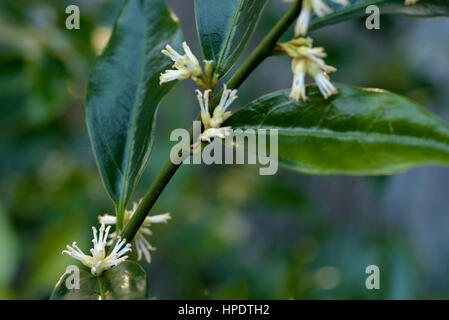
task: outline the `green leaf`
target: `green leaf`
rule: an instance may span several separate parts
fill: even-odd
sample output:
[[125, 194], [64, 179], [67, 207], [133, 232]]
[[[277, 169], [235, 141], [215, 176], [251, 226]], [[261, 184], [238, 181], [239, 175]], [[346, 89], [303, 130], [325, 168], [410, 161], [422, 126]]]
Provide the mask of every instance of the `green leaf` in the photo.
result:
[[86, 111], [88, 128], [95, 155], [101, 175], [107, 190], [112, 199], [121, 210], [126, 206], [148, 160], [154, 138], [156, 111], [161, 100], [174, 84], [159, 86], [159, 74], [170, 67], [172, 62], [160, 52], [167, 43], [179, 48], [183, 37], [174, 16], [169, 10], [164, 0], [129, 0], [124, 5], [117, 20], [109, 43], [104, 52], [97, 60], [89, 82]]
[[214, 60], [215, 71], [220, 77], [224, 76], [234, 64], [245, 48], [253, 33], [264, 8], [269, 0], [195, 0], [195, 9], [197, 28], [205, 60]]
[[132, 261], [126, 261], [111, 269], [105, 272], [99, 278], [84, 270], [80, 270], [80, 282], [79, 289], [67, 289], [66, 280], [71, 284], [73, 284], [72, 272], [64, 273], [56, 285], [51, 298], [53, 300], [142, 300], [146, 298], [147, 290], [147, 279], [146, 274], [140, 265]]
[[279, 164], [304, 173], [321, 174], [378, 175], [392, 173], [427, 164], [449, 165], [449, 125], [406, 98], [380, 89], [363, 89], [341, 84], [336, 85], [340, 93], [324, 101], [316, 86], [308, 87], [308, 101], [304, 103], [295, 101], [289, 98], [289, 91], [279, 91], [260, 98], [235, 113], [224, 125], [244, 129], [278, 129], [278, 140]]
[[363, 17], [368, 17], [369, 14], [366, 13], [366, 7], [373, 5], [379, 7], [381, 15], [388, 14], [400, 14], [418, 17], [424, 17], [449, 16], [449, 2], [446, 0], [420, 0], [417, 4], [405, 6], [405, 0], [349, 0], [349, 5], [343, 6], [331, 1], [326, 2], [333, 11], [333, 13], [320, 18], [313, 14], [309, 30], [317, 29], [325, 26], [334, 24], [351, 19]]

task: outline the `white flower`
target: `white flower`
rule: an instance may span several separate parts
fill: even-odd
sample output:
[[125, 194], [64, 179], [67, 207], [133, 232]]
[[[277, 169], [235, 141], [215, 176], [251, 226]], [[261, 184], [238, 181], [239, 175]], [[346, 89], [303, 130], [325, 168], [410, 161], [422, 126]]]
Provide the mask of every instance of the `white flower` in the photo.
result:
[[307, 67], [307, 62], [303, 60], [298, 60], [300, 61], [294, 61], [292, 67], [294, 75], [293, 83], [292, 88], [290, 95], [290, 97], [298, 101], [298, 100], [302, 99], [303, 101], [307, 100], [305, 86], [305, 78]]
[[323, 59], [321, 58], [325, 58], [327, 55], [324, 51], [324, 47], [319, 47], [311, 48], [312, 44], [311, 39], [308, 46], [302, 46], [298, 49], [298, 53], [299, 53], [298, 57], [304, 59], [309, 60], [309, 62], [315, 65], [324, 72], [327, 73], [335, 72], [336, 70], [334, 67], [327, 65]]
[[231, 127], [222, 127], [220, 128], [209, 128], [204, 131], [201, 135], [201, 139], [202, 141], [206, 141], [210, 143], [212, 138], [219, 138], [223, 139], [231, 135]]
[[223, 93], [219, 104], [214, 110], [212, 118], [210, 125], [213, 128], [219, 128], [223, 122], [224, 122], [230, 117], [232, 113], [228, 111], [226, 111], [233, 102], [238, 98], [237, 94], [239, 90], [233, 89], [235, 90], [227, 89], [227, 85], [224, 85]]
[[278, 44], [279, 48], [293, 58], [292, 65], [292, 69], [294, 76], [290, 97], [296, 100], [307, 100], [305, 84], [305, 76], [308, 75], [315, 80], [322, 94], [326, 99], [331, 95], [337, 93], [337, 89], [330, 82], [327, 74], [336, 71], [334, 67], [327, 65], [323, 59], [327, 56], [322, 47], [312, 48], [312, 39], [308, 38], [297, 38], [285, 43]]
[[[298, 18], [295, 28], [295, 36], [302, 36], [307, 34], [308, 28], [310, 22], [312, 11], [319, 17], [322, 17], [329, 14], [333, 12], [331, 8], [325, 3], [321, 0], [303, 0], [301, 12]], [[339, 4], [343, 6], [349, 5], [347, 0], [329, 0]]]
[[206, 128], [210, 126], [211, 117], [209, 111], [209, 97], [212, 91], [213, 90], [207, 89], [209, 90], [204, 91], [204, 95], [200, 90], [196, 90], [197, 98], [200, 106], [201, 112], [201, 116], [202, 122], [203, 124]]
[[310, 72], [312, 76], [315, 80], [320, 91], [324, 97], [326, 99], [332, 95], [338, 93], [338, 91], [332, 84], [329, 80], [327, 74], [321, 72], [317, 67], [314, 72], [313, 67], [311, 71], [310, 69]]
[[181, 55], [169, 45], [167, 45], [165, 50], [162, 50], [162, 53], [166, 55], [172, 59], [174, 63], [173, 68], [177, 70], [166, 70], [165, 73], [161, 73], [160, 78], [160, 84], [161, 84], [176, 80], [183, 80], [187, 79], [191, 77], [202, 77], [203, 75], [201, 67], [197, 58], [192, 52], [186, 42], [182, 44], [185, 54], [186, 55]]
[[[145, 218], [144, 222], [135, 236], [133, 243], [138, 255], [137, 259], [140, 261], [143, 255], [147, 262], [151, 264], [151, 258], [150, 251], [156, 250], [149, 242], [146, 238], [146, 236], [150, 236], [152, 233], [149, 227], [150, 227], [152, 223], [167, 223], [171, 218], [169, 213], [162, 214], [153, 216], [149, 216]], [[99, 216], [99, 222], [108, 225], [116, 225], [116, 217], [109, 215]], [[129, 221], [136, 211], [139, 204], [135, 202], [132, 210], [125, 210], [125, 215], [124, 219], [126, 224]], [[115, 237], [116, 233], [111, 233], [109, 237], [112, 239]]]
[[231, 127], [225, 127], [221, 128], [221, 125], [233, 114], [227, 110], [232, 103], [238, 98], [236, 89], [233, 90], [229, 89], [224, 84], [224, 89], [219, 104], [214, 110], [212, 117], [209, 111], [209, 101], [212, 90], [207, 90], [203, 93], [199, 90], [196, 91], [201, 111], [201, 119], [204, 126], [204, 131], [199, 138], [198, 142], [193, 145], [194, 150], [198, 148], [200, 144], [200, 141], [206, 141], [210, 143], [212, 138], [219, 138], [223, 139], [231, 134]]
[[206, 90], [203, 95], [200, 90], [196, 90], [198, 100], [200, 105], [201, 111], [201, 118], [205, 129], [212, 128], [220, 128], [221, 124], [227, 120], [231, 115], [232, 113], [227, 110], [232, 103], [238, 98], [236, 89], [234, 90], [228, 89], [226, 85], [224, 85], [224, 89], [219, 104], [215, 109], [212, 116], [210, 115], [209, 108], [209, 97], [212, 90]]
[[166, 70], [165, 73], [161, 74], [160, 77], [160, 84], [166, 83], [171, 81], [180, 80], [184, 80], [190, 78], [191, 74], [188, 70], [184, 69], [181, 69], [177, 70]]
[[94, 276], [100, 276], [104, 271], [116, 266], [128, 258], [129, 257], [124, 255], [131, 250], [131, 245], [126, 243], [125, 239], [122, 240], [119, 238], [112, 251], [109, 255], [106, 256], [106, 247], [110, 226], [105, 229], [105, 224], [101, 224], [100, 231], [97, 238], [97, 229], [92, 226], [93, 234], [93, 247], [90, 251], [92, 256], [84, 254], [78, 246], [76, 242], [72, 242], [72, 246], [67, 245], [67, 249], [61, 252], [67, 254], [83, 263], [86, 266], [90, 268], [91, 272]]
[[415, 4], [420, 0], [405, 0], [405, 5], [411, 5]]
[[295, 28], [295, 36], [307, 35], [308, 28], [310, 21], [311, 13], [311, 9], [305, 5], [307, 1], [307, 0], [303, 3], [303, 7], [296, 23]]

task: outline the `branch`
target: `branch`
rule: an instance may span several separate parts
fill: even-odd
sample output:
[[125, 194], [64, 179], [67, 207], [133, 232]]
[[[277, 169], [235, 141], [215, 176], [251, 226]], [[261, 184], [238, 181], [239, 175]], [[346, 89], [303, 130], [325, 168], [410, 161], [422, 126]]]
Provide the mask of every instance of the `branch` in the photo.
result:
[[[295, 20], [301, 11], [301, 1], [297, 0], [288, 11], [261, 42], [241, 67], [239, 68], [228, 82], [227, 86], [232, 89], [237, 89], [259, 65], [262, 61], [271, 56], [276, 46], [277, 42]], [[153, 183], [148, 191], [143, 198], [139, 206], [134, 214], [123, 230], [122, 237], [130, 243], [137, 232], [162, 192], [181, 165], [175, 165], [169, 159]], [[221, 92], [214, 100], [213, 106], [217, 105], [221, 95]]]

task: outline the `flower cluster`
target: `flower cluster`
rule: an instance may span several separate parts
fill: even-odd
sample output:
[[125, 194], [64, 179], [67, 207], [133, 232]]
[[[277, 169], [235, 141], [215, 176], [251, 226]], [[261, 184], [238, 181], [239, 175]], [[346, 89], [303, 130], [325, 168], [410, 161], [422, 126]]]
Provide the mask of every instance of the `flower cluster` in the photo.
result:
[[210, 115], [209, 108], [209, 100], [212, 93], [212, 90], [207, 90], [203, 93], [199, 90], [196, 91], [201, 110], [201, 119], [204, 126], [204, 130], [200, 138], [202, 141], [206, 141], [210, 143], [212, 138], [224, 138], [230, 135], [230, 127], [220, 127], [231, 115], [231, 112], [227, 111], [228, 107], [238, 98], [237, 94], [237, 90], [228, 89], [226, 85], [224, 85], [223, 93], [221, 97], [219, 105], [214, 110], [212, 116]]
[[119, 264], [129, 257], [124, 255], [131, 250], [131, 244], [126, 244], [126, 240], [118, 238], [118, 240], [110, 254], [106, 256], [106, 249], [108, 234], [109, 234], [110, 226], [105, 229], [105, 224], [102, 224], [100, 228], [98, 238], [97, 235], [97, 229], [92, 226], [93, 234], [93, 247], [90, 251], [93, 256], [85, 255], [79, 247], [78, 247], [76, 242], [73, 242], [72, 246], [67, 245], [67, 250], [62, 251], [63, 254], [67, 254], [76, 259], [86, 266], [90, 268], [91, 272], [94, 276], [100, 276], [105, 271]]
[[204, 60], [205, 68], [205, 75], [203, 72], [198, 60], [189, 47], [186, 42], [182, 44], [185, 54], [181, 55], [169, 45], [167, 45], [165, 50], [162, 50], [162, 53], [171, 58], [174, 63], [173, 68], [160, 74], [160, 84], [162, 84], [177, 80], [184, 80], [190, 78], [199, 86], [205, 89], [214, 88], [218, 82], [218, 76], [213, 75], [213, 61]]
[[[147, 262], [151, 264], [151, 258], [150, 251], [157, 250], [149, 242], [146, 237], [151, 235], [152, 233], [149, 227], [150, 227], [152, 223], [167, 223], [171, 218], [170, 213], [160, 214], [161, 215], [150, 216], [146, 217], [144, 222], [136, 234], [133, 243], [138, 255], [137, 259], [140, 261], [143, 255]], [[117, 221], [115, 216], [107, 215], [99, 216], [100, 223], [107, 225], [115, 225]], [[139, 204], [135, 202], [133, 206], [132, 210], [125, 210], [124, 221], [126, 225], [129, 221], [137, 210]], [[111, 233], [109, 236], [111, 239], [109, 243], [113, 243], [112, 242], [116, 235], [116, 233]]]
[[160, 83], [161, 84], [175, 80], [184, 80], [190, 78], [200, 87], [206, 90], [204, 92], [196, 90], [197, 97], [201, 108], [201, 118], [204, 129], [197, 142], [192, 145], [194, 152], [198, 152], [201, 141], [206, 141], [210, 143], [212, 138], [224, 138], [230, 135], [230, 127], [220, 127], [232, 114], [227, 109], [237, 97], [237, 90], [230, 90], [224, 84], [224, 89], [219, 104], [214, 110], [211, 116], [209, 109], [209, 101], [213, 96], [213, 92], [218, 82], [218, 75], [213, 72], [213, 61], [204, 61], [205, 65], [205, 74], [202, 70], [197, 58], [193, 54], [185, 41], [183, 44], [185, 55], [181, 55], [169, 45], [166, 46], [166, 50], [162, 50], [162, 53], [168, 56], [174, 61], [173, 70], [167, 70], [161, 74]]
[[305, 76], [307, 74], [314, 79], [320, 91], [325, 99], [334, 94], [338, 93], [337, 89], [333, 86], [328, 77], [328, 73], [335, 72], [335, 68], [326, 64], [323, 59], [327, 56], [322, 47], [312, 48], [313, 43], [311, 38], [297, 38], [285, 43], [278, 43], [279, 48], [293, 59], [292, 64], [292, 68], [294, 76], [290, 97], [296, 100], [307, 100], [305, 84]]
[[[308, 27], [310, 22], [312, 11], [319, 17], [324, 17], [324, 16], [332, 13], [334, 11], [322, 0], [303, 0], [302, 5], [302, 9], [297, 21], [295, 28], [295, 37], [307, 35]], [[330, 0], [333, 2], [344, 6], [348, 5], [348, 0]], [[290, 2], [297, 1], [295, 0], [284, 0]], [[405, 1], [411, 1], [407, 0]]]

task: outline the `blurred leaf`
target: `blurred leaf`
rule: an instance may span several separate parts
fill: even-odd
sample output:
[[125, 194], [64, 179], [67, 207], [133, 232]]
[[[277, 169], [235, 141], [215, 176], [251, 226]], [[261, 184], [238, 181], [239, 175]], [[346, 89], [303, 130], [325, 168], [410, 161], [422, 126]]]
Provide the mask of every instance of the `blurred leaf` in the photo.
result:
[[90, 273], [80, 269], [80, 285], [79, 289], [68, 289], [66, 285], [66, 280], [70, 277], [71, 273], [64, 273], [56, 285], [51, 300], [141, 300], [145, 299], [147, 290], [147, 279], [146, 274], [142, 267], [136, 263], [131, 261], [126, 261], [111, 269], [105, 272], [99, 277], [95, 277]]
[[0, 206], [0, 250], [2, 257], [0, 260], [0, 294], [5, 288], [11, 280], [14, 273], [16, 269], [16, 265], [18, 261], [18, 247], [16, 237], [14, 232], [7, 218], [6, 214]]
[[195, 0], [195, 8], [197, 28], [204, 56], [206, 60], [213, 60], [215, 64], [215, 72], [222, 78], [234, 64], [245, 48], [253, 33], [264, 8], [268, 1], [264, 0]]
[[87, 122], [94, 151], [103, 180], [112, 199], [121, 211], [126, 206], [148, 160], [154, 138], [155, 117], [158, 106], [162, 98], [172, 88], [173, 84], [159, 86], [159, 74], [171, 66], [171, 61], [161, 54], [161, 49], [167, 44], [178, 46], [182, 39], [178, 24], [174, 19], [164, 0], [138, 0], [126, 2], [118, 18], [109, 43], [103, 54], [98, 58], [89, 82], [89, 90], [87, 100]]
[[[86, 221], [84, 212], [69, 213], [65, 212], [56, 220], [54, 220], [42, 230], [42, 236], [36, 239], [32, 249], [32, 255], [29, 265], [30, 271], [24, 282], [25, 286], [25, 291], [29, 293], [39, 291], [48, 294], [47, 290], [50, 291], [62, 270], [64, 270], [67, 263], [74, 261], [69, 256], [60, 254], [68, 243], [72, 243], [74, 239], [86, 239]], [[80, 241], [80, 245], [87, 244], [83, 241]]]
[[326, 3], [332, 8], [333, 13], [320, 18], [315, 15], [311, 18], [310, 30], [318, 29], [325, 26], [334, 24], [351, 19], [363, 17], [367, 17], [366, 9], [370, 4], [379, 7], [381, 14], [401, 14], [410, 16], [421, 17], [449, 16], [449, 2], [446, 0], [420, 0], [417, 4], [405, 6], [405, 0], [349, 0], [349, 5], [343, 6], [335, 2], [329, 1]]
[[340, 174], [365, 175], [388, 174], [427, 164], [449, 165], [449, 126], [441, 120], [407, 99], [392, 93], [377, 89], [365, 89], [344, 85], [337, 85], [340, 93], [325, 101], [316, 87], [308, 87], [309, 100], [305, 103], [289, 99], [289, 91], [279, 91], [263, 97], [251, 103], [234, 114], [224, 125], [245, 129], [279, 129], [279, 163], [297, 171], [314, 174]]

